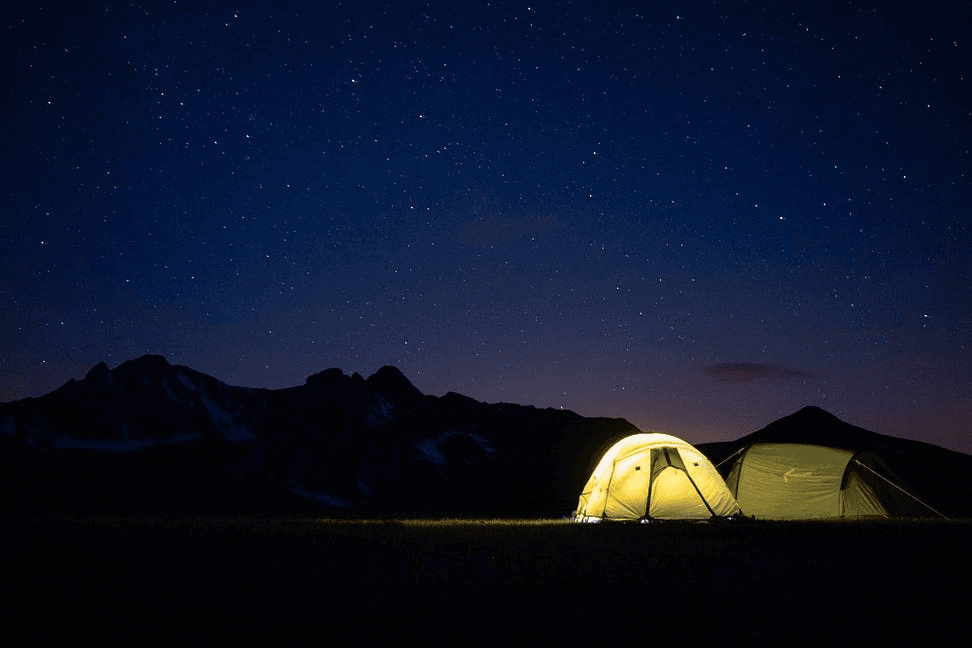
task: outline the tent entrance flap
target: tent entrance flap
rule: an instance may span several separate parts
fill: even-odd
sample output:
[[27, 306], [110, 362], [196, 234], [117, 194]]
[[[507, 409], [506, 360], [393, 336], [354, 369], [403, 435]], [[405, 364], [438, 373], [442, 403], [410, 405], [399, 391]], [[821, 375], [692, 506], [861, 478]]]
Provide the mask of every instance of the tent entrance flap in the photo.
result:
[[652, 450], [652, 468], [646, 510], [646, 517], [664, 519], [687, 517], [710, 517], [715, 515], [698, 486], [692, 478], [677, 448], [664, 447]]

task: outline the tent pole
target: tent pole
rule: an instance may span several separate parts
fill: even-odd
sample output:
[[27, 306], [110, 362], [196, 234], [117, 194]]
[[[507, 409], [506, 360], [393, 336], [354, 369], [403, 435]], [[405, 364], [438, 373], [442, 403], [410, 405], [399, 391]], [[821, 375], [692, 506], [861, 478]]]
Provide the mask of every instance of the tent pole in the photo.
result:
[[649, 476], [648, 481], [647, 495], [646, 499], [644, 519], [651, 520], [650, 512], [650, 508], [653, 480], [654, 482], [654, 463], [656, 450], [653, 449], [649, 450], [648, 473]]
[[687, 469], [685, 469], [684, 472], [686, 476], [695, 489], [700, 498], [703, 502], [712, 517], [717, 517], [714, 511], [708, 503], [698, 487], [692, 478]]
[[735, 457], [747, 449], [748, 446], [744, 446], [728, 457], [715, 466], [716, 470], [723, 464]]

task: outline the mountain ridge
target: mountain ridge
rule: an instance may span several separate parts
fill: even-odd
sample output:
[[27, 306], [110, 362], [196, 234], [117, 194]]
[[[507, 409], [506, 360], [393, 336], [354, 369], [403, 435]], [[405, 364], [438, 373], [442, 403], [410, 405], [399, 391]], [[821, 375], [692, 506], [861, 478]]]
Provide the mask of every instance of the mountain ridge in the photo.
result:
[[[398, 368], [388, 365], [366, 378], [334, 367], [309, 375], [303, 385], [274, 389], [233, 386], [186, 366], [170, 364], [162, 355], [145, 355], [111, 367], [100, 361], [80, 380], [71, 380], [47, 395], [0, 404], [0, 503], [27, 515], [32, 509], [169, 515], [289, 510], [353, 516], [419, 514], [464, 516], [489, 515], [563, 515], [569, 512], [595, 464], [613, 442], [641, 431], [623, 419], [587, 418], [570, 411], [506, 403], [484, 403], [452, 391], [440, 397], [422, 394]], [[718, 465], [754, 441], [789, 441], [876, 451], [917, 491], [926, 494], [952, 515], [972, 516], [967, 500], [972, 500], [972, 457], [927, 444], [885, 436], [846, 423], [812, 405], [735, 441], [697, 445]]]
[[[384, 366], [366, 379], [333, 367], [309, 376], [303, 385], [278, 389], [237, 387], [153, 354], [121, 363], [113, 369], [99, 362], [79, 381], [73, 379], [47, 395], [0, 405], [0, 439], [6, 459], [29, 454], [33, 464], [56, 464], [74, 475], [68, 456], [88, 455], [85, 461], [115, 465], [107, 455], [124, 456], [133, 463], [151, 463], [160, 455], [190, 454], [217, 475], [230, 475], [285, 489], [319, 505], [321, 511], [350, 514], [419, 513], [480, 514], [552, 512], [551, 499], [562, 499], [556, 510], [568, 512], [587, 468], [585, 456], [538, 446], [550, 439], [594, 453], [590, 440], [638, 431], [621, 419], [586, 419], [572, 412], [501, 403], [487, 404], [452, 392], [441, 397], [423, 395], [396, 367]], [[85, 507], [97, 511], [100, 498], [116, 498], [108, 489], [94, 487]], [[186, 480], [203, 483], [204, 475], [194, 475]], [[220, 509], [218, 498], [211, 497], [209, 507]], [[510, 474], [509, 479], [495, 480], [496, 475]], [[69, 490], [68, 477], [59, 481]], [[140, 484], [125, 483], [136, 491]]]

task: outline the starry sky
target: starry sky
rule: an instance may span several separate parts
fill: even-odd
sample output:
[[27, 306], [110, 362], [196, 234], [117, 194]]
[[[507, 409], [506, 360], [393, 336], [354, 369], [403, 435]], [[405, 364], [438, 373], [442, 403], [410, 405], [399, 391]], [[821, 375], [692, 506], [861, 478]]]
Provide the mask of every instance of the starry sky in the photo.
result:
[[871, 430], [972, 453], [972, 227], [969, 171], [972, 136], [971, 3], [803, 2], [290, 2], [83, 2], [2, 9], [2, 157], [0, 171], [0, 401], [43, 395], [105, 360], [110, 367], [150, 352], [240, 386], [282, 388], [330, 366], [367, 375], [394, 364], [425, 394], [463, 393], [478, 400], [571, 409], [585, 416], [611, 416], [697, 443], [738, 438], [811, 404]]

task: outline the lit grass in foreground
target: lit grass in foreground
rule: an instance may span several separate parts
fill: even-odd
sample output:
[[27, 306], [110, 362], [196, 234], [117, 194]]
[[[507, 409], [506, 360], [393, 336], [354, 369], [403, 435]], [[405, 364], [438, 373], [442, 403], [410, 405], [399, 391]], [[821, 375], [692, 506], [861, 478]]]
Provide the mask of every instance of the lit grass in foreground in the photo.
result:
[[535, 518], [481, 519], [449, 518], [414, 518], [378, 520], [374, 519], [353, 520], [321, 518], [315, 521], [320, 524], [334, 524], [338, 525], [355, 524], [382, 524], [425, 527], [446, 526], [543, 526], [567, 524], [573, 523], [573, 519], [557, 518]]

